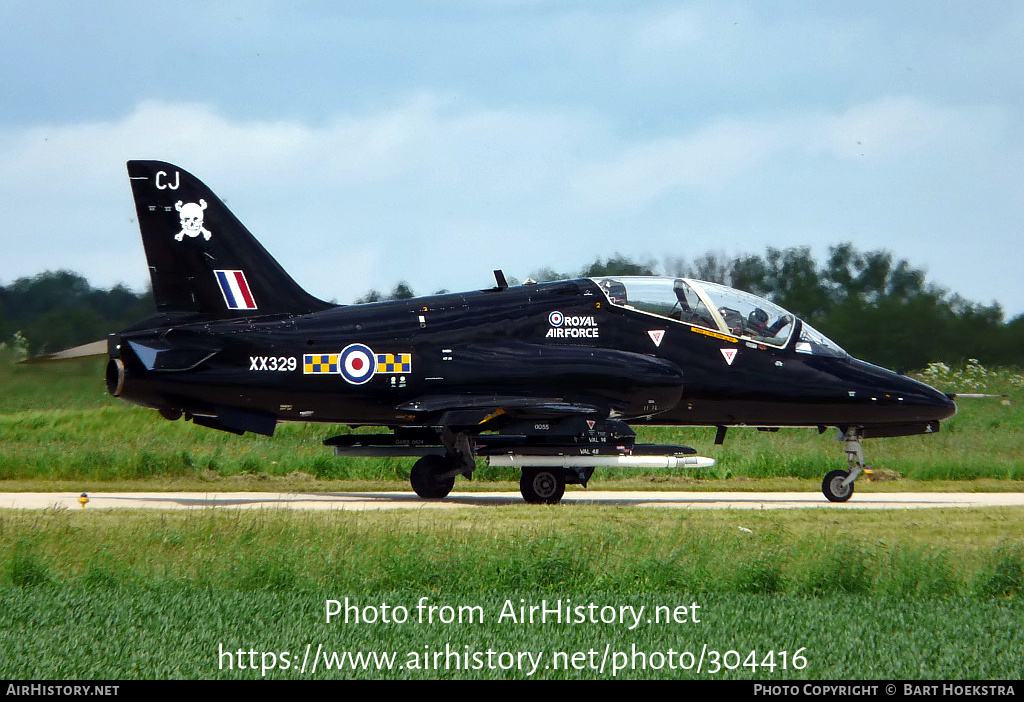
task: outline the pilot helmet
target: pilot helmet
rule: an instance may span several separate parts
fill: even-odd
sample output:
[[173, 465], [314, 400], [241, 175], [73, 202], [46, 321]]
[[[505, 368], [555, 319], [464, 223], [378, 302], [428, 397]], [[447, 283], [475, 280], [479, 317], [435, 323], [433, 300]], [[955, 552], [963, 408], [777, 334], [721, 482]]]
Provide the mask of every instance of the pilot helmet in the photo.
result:
[[604, 279], [598, 284], [605, 292], [613, 304], [622, 305], [627, 303], [627, 297], [625, 285], [619, 281], [612, 279]]

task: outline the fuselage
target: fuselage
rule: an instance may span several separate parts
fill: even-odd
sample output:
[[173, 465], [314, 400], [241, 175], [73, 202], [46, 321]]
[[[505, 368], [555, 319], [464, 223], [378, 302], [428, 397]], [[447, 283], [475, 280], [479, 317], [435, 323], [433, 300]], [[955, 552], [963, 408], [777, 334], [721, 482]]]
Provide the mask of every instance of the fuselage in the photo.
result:
[[108, 338], [107, 386], [112, 395], [215, 430], [272, 435], [280, 421], [311, 421], [388, 427], [389, 433], [340, 434], [325, 441], [338, 455], [415, 456], [409, 482], [420, 497], [436, 499], [448, 495], [458, 475], [471, 477], [479, 460], [522, 468], [520, 491], [528, 502], [555, 504], [569, 482], [586, 485], [596, 467], [623, 465], [645, 468], [710, 466], [715, 462], [684, 446], [636, 443], [632, 423], [718, 426], [717, 442], [729, 425], [839, 427], [849, 468], [826, 475], [821, 490], [830, 501], [846, 501], [864, 465], [861, 439], [931, 432], [956, 410], [950, 398], [921, 383], [852, 358], [841, 347], [771, 301], [715, 283], [684, 278], [612, 276], [509, 287], [500, 271], [493, 290], [339, 307], [312, 296], [298, 285], [212, 190], [187, 171], [164, 161], [134, 160], [126, 164], [158, 315]]
[[334, 308], [308, 314], [154, 324], [150, 327], [111, 336], [111, 391], [132, 403], [199, 416], [221, 414], [225, 408], [257, 413], [277, 421], [314, 421], [399, 427], [413, 418], [408, 409], [423, 398], [442, 396], [531, 397], [584, 403], [611, 417], [658, 425], [879, 426], [925, 425], [952, 416], [956, 407], [947, 396], [915, 380], [857, 360], [834, 347], [809, 343], [801, 321], [790, 317], [790, 328], [771, 338], [752, 336], [718, 311], [702, 319], [635, 306], [609, 292], [606, 281], [584, 279]]

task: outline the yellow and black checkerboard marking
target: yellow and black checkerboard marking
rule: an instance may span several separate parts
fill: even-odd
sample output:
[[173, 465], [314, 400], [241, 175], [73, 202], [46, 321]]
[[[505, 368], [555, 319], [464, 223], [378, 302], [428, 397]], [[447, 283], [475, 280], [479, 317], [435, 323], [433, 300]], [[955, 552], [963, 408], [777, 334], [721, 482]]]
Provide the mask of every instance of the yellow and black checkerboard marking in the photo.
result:
[[339, 372], [338, 365], [338, 360], [339, 354], [305, 354], [303, 364], [303, 374], [335, 374]]
[[376, 370], [377, 373], [391, 374], [411, 373], [411, 353], [385, 354], [376, 354], [377, 359]]

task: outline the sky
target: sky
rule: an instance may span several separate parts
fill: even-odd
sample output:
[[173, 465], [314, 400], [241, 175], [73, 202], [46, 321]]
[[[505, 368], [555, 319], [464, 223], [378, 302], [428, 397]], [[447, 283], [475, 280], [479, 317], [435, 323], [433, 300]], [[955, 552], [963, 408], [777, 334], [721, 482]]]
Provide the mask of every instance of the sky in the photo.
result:
[[545, 267], [570, 273], [616, 253], [657, 264], [714, 251], [729, 257], [805, 245], [822, 261], [830, 247], [848, 241], [863, 252], [884, 249], [926, 271], [928, 280], [979, 304], [1000, 303], [1008, 318], [1024, 313], [1022, 230], [1024, 212], [1024, 2], [829, 2], [694, 2], [495, 0], [352, 2], [187, 2], [5, 0], [0, 5], [0, 242], [0, 285], [47, 270], [73, 269], [101, 288], [123, 283], [140, 291], [149, 281], [124, 163], [131, 158], [170, 161], [204, 180], [303, 287], [320, 298], [348, 303], [373, 288], [388, 290], [403, 279], [419, 294], [490, 287], [495, 267], [520, 280]]

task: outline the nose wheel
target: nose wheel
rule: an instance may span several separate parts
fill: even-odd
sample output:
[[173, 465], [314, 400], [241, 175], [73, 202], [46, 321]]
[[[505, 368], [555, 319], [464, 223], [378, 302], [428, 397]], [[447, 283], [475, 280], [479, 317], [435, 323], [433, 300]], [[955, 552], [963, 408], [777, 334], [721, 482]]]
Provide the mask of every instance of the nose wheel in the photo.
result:
[[844, 442], [848, 465], [848, 470], [837, 470], [829, 472], [824, 478], [822, 484], [822, 491], [825, 497], [831, 502], [847, 502], [854, 492], [854, 482], [865, 469], [863, 453], [861, 442], [863, 436], [861, 427], [848, 427], [839, 435], [839, 440]]
[[844, 502], [850, 499], [854, 491], [854, 486], [852, 480], [844, 484], [844, 482], [850, 475], [849, 471], [839, 470], [835, 470], [828, 473], [824, 478], [822, 485], [822, 492], [827, 499], [832, 502]]

